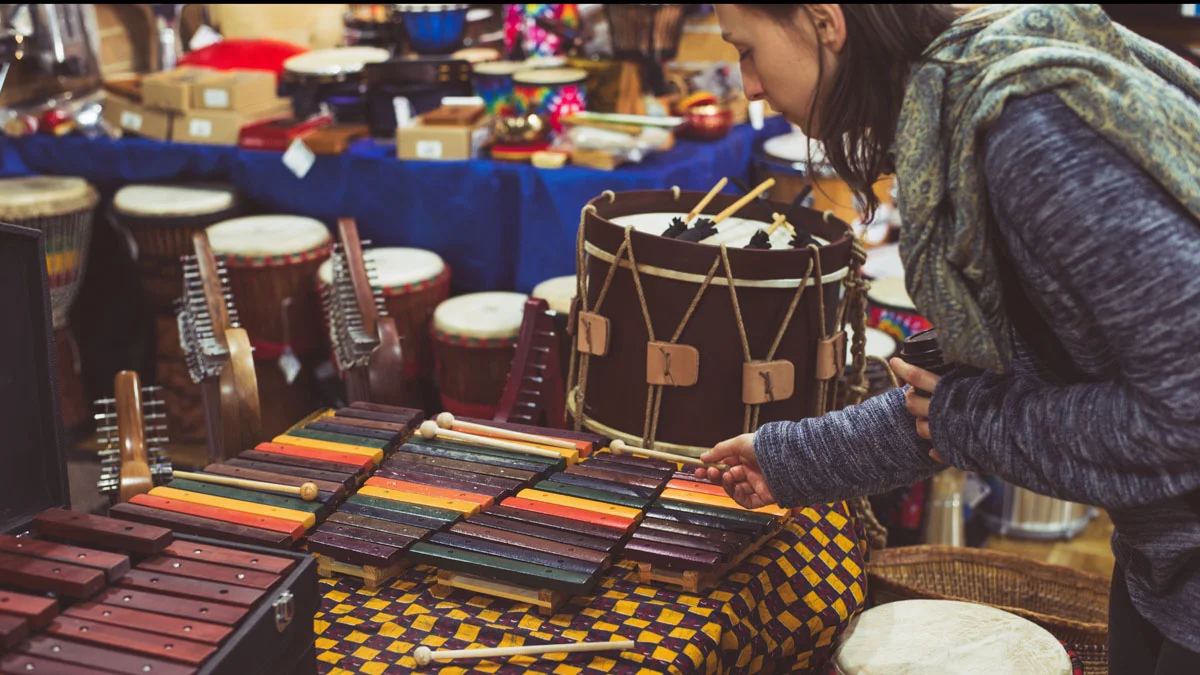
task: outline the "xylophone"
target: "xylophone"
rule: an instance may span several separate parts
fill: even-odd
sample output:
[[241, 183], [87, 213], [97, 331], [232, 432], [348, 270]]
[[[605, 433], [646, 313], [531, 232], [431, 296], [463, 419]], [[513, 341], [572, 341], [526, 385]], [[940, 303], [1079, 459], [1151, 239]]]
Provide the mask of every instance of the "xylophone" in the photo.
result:
[[[294, 651], [295, 644], [275, 644], [264, 634], [254, 631], [255, 640], [242, 640], [271, 614], [282, 617], [277, 628], [281, 634], [296, 619], [286, 638], [311, 643], [315, 595], [301, 590], [316, 581], [296, 559], [174, 539], [173, 531], [54, 508], [33, 516], [28, 536], [0, 535], [0, 669], [0, 673], [56, 673], [66, 675], [87, 675], [118, 672], [182, 675], [193, 673], [312, 672], [315, 667], [314, 651]], [[271, 662], [274, 656], [287, 657], [287, 666]]]
[[[225, 461], [207, 465], [201, 473], [171, 481], [112, 509], [113, 517], [170, 527], [181, 532], [226, 540], [282, 548], [302, 547], [303, 537], [332, 514], [358, 489], [393, 448], [403, 442], [422, 418], [421, 412], [360, 402], [336, 411], [318, 411], [272, 439]], [[283, 492], [294, 492], [309, 482], [317, 489], [312, 501]], [[231, 486], [229, 479], [248, 482]]]

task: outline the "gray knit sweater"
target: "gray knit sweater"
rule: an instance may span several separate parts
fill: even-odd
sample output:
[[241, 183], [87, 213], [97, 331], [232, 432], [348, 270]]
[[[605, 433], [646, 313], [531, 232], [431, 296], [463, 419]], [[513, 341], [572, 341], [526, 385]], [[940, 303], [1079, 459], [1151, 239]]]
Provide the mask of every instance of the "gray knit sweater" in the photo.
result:
[[928, 477], [939, 468], [927, 455], [932, 446], [953, 466], [996, 476], [1043, 494], [1107, 508], [1115, 525], [1112, 547], [1126, 577], [1134, 606], [1168, 638], [1192, 651], [1200, 652], [1200, 506], [1200, 479], [1200, 225], [1147, 176], [1050, 93], [1010, 102], [986, 138], [985, 179], [1006, 262], [1042, 323], [1014, 331], [1015, 357], [1011, 376], [958, 368], [944, 377], [933, 393], [930, 416], [933, 444], [919, 438], [900, 389], [824, 417], [765, 425], [755, 436], [756, 454], [774, 496], [787, 507], [878, 493]]

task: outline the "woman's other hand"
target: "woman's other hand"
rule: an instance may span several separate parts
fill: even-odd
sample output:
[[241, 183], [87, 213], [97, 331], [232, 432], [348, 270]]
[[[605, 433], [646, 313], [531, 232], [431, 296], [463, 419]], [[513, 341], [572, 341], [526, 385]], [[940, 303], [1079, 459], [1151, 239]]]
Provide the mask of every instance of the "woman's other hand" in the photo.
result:
[[713, 449], [701, 456], [701, 460], [708, 463], [725, 463], [730, 467], [724, 472], [714, 467], [700, 468], [696, 470], [695, 475], [699, 479], [721, 484], [729, 496], [745, 508], [754, 509], [775, 504], [776, 500], [769, 488], [754, 453], [754, 434], [744, 434], [718, 444]]

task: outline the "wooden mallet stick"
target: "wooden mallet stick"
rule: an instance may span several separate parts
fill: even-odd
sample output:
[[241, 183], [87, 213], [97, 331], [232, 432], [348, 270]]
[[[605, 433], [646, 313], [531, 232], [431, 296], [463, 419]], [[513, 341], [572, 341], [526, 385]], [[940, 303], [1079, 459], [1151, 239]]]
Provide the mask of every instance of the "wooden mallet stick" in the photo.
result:
[[313, 501], [318, 495], [319, 490], [315, 483], [307, 482], [298, 487], [245, 479], [209, 474], [180, 471], [173, 471], [171, 475], [175, 478], [256, 490], [268, 491], [299, 496], [305, 501]]
[[728, 469], [728, 465], [721, 463], [712, 464], [704, 462], [697, 458], [641, 448], [631, 447], [621, 440], [617, 439], [610, 443], [609, 450], [616, 454], [628, 453], [644, 455], [651, 458], [672, 462], [707, 468], [714, 467], [724, 471]]
[[418, 665], [425, 666], [434, 660], [447, 661], [458, 659], [480, 659], [484, 658], [561, 653], [590, 652], [618, 650], [622, 651], [635, 649], [636, 642], [631, 640], [618, 641], [568, 643], [491, 648], [433, 651], [425, 646], [418, 646], [412, 654]]
[[437, 438], [448, 440], [461, 441], [485, 447], [542, 456], [554, 459], [562, 459], [563, 455], [556, 451], [475, 435], [440, 428], [434, 420], [426, 420], [420, 427], [420, 433], [423, 438], [431, 440]]
[[776, 214], [776, 218], [774, 222], [770, 225], [767, 231], [768, 236], [772, 235], [780, 226], [787, 224], [786, 215], [784, 214]]
[[697, 204], [687, 215], [684, 220], [685, 223], [689, 223], [703, 211], [703, 210], [727, 184], [729, 179], [722, 177], [718, 182]]
[[461, 431], [466, 433], [477, 432], [488, 434], [494, 434], [512, 440], [523, 441], [570, 450], [578, 450], [576, 444], [562, 439], [548, 437], [458, 420], [449, 412], [443, 412], [437, 416], [436, 421], [439, 428], [449, 430]]
[[713, 220], [714, 225], [718, 224], [734, 214], [755, 199], [761, 194], [775, 185], [775, 178], [769, 178], [745, 195], [716, 216]]

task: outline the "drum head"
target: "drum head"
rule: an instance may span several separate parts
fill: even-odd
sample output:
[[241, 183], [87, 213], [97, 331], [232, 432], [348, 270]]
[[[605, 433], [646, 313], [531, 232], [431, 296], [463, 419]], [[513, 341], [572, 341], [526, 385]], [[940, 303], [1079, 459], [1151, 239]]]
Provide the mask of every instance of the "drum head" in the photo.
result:
[[432, 280], [444, 272], [445, 266], [443, 259], [434, 252], [415, 248], [393, 247], [366, 250], [363, 257], [375, 267], [377, 281], [383, 289], [401, 289], [407, 286]]
[[284, 61], [284, 69], [294, 74], [318, 76], [333, 76], [361, 71], [365, 64], [386, 61], [391, 57], [387, 49], [374, 47], [358, 46], [318, 50], [297, 55]]
[[571, 305], [577, 293], [577, 279], [575, 275], [570, 275], [550, 279], [542, 282], [533, 289], [531, 296], [537, 298], [546, 300], [551, 310], [561, 314], [569, 314]]
[[451, 58], [455, 60], [464, 60], [474, 64], [478, 64], [500, 60], [501, 55], [499, 51], [493, 48], [483, 47], [473, 47], [460, 50], [452, 54]]
[[[866, 327], [865, 331], [866, 335], [865, 355], [878, 357], [887, 360], [898, 354], [899, 350], [899, 343], [890, 335], [878, 329]], [[847, 349], [851, 345], [854, 335], [853, 327], [847, 325]]]
[[[717, 226], [718, 233], [704, 243], [708, 245], [719, 246], [723, 244], [730, 248], [741, 248], [747, 245], [756, 232], [770, 228], [770, 223], [733, 216], [727, 219]], [[674, 217], [683, 218], [688, 214], [682, 212], [658, 212], [612, 217], [611, 222], [620, 226], [632, 226], [635, 230], [651, 234], [660, 235], [667, 229]], [[770, 237], [770, 242], [773, 249], [788, 248], [793, 237], [781, 226]], [[817, 239], [822, 246], [827, 242]]]
[[898, 244], [888, 244], [874, 247], [867, 250], [867, 259], [862, 268], [863, 273], [873, 279], [883, 279], [893, 277], [904, 278], [904, 270]]
[[437, 307], [434, 314], [434, 328], [440, 332], [465, 338], [488, 339], [517, 337], [523, 320], [524, 306], [528, 296], [512, 292], [484, 292], [464, 295], [446, 300]]
[[206, 229], [214, 253], [250, 258], [284, 256], [301, 254], [328, 244], [332, 239], [328, 230], [320, 221], [302, 216], [286, 215], [263, 215], [237, 218], [212, 225]]
[[584, 82], [587, 78], [587, 72], [581, 69], [569, 68], [536, 68], [538, 69], [527, 70], [514, 74], [513, 79], [515, 84], [538, 86], [551, 86]]
[[937, 600], [905, 600], [875, 607], [863, 613], [851, 623], [833, 657], [836, 672], [845, 675], [884, 673], [891, 675], [924, 675], [931, 673], [950, 675], [1070, 675], [1073, 667], [1064, 647], [1050, 632], [1028, 620], [995, 608], [975, 603]]
[[67, 214], [94, 207], [98, 202], [98, 195], [95, 189], [82, 178], [61, 176], [30, 176], [28, 177], [0, 179], [0, 219], [18, 220]]
[[113, 205], [118, 212], [139, 216], [199, 216], [220, 212], [233, 206], [235, 199], [235, 192], [231, 187], [214, 184], [164, 184], [160, 185], [131, 185], [121, 188], [114, 196]]
[[763, 150], [767, 155], [782, 161], [804, 165], [808, 162], [811, 148], [811, 157], [813, 165], [825, 165], [825, 159], [823, 144], [819, 141], [811, 140], [801, 132], [796, 131], [791, 133], [773, 137], [764, 142]]
[[905, 280], [901, 277], [887, 277], [889, 278], [876, 279], [870, 282], [871, 286], [868, 295], [869, 300], [878, 304], [896, 308], [915, 311], [915, 306], [912, 302], [905, 286]]
[[498, 76], [511, 75], [531, 68], [526, 63], [518, 61], [497, 61], [474, 64], [471, 69], [475, 74]]

